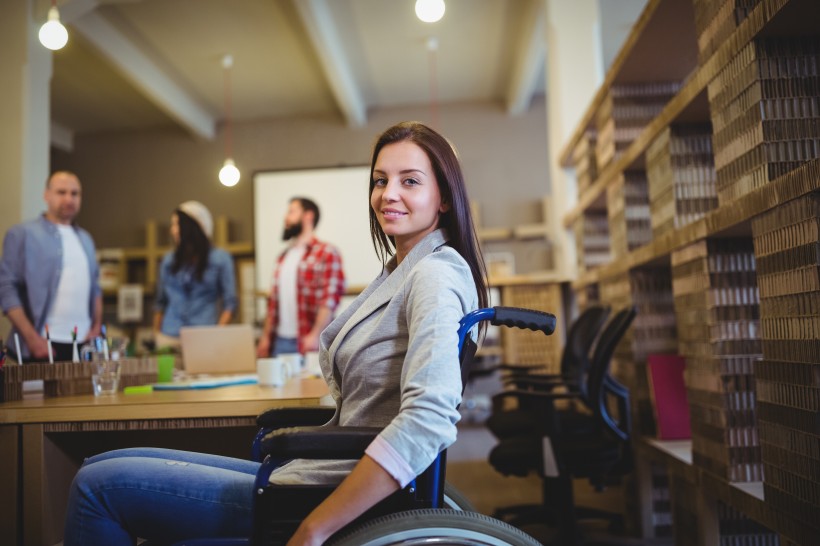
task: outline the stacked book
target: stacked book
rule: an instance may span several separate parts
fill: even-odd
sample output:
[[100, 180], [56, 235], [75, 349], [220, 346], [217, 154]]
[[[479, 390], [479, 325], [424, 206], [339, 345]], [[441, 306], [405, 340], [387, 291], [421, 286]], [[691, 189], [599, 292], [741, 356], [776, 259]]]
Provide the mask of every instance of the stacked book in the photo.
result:
[[[655, 423], [650, 390], [647, 378], [647, 355], [652, 352], [675, 352], [677, 348], [674, 312], [672, 302], [670, 269], [661, 267], [655, 268], [646, 267], [636, 269], [602, 280], [599, 286], [600, 302], [611, 307], [613, 315], [622, 308], [635, 306], [637, 312], [635, 318], [614, 351], [610, 365], [610, 373], [629, 390], [630, 396], [633, 435], [655, 435]], [[635, 492], [625, 496], [625, 514], [640, 514], [649, 503], [651, 499], [641, 498], [645, 494], [642, 488], [631, 482], [626, 483], [627, 490]], [[655, 527], [661, 530], [671, 524], [670, 507], [657, 499], [653, 488], [651, 518]], [[664, 485], [661, 479], [660, 489]]]
[[597, 284], [590, 284], [576, 290], [576, 301], [579, 309], [583, 310], [592, 305], [600, 303], [599, 288]]
[[572, 161], [575, 171], [578, 195], [582, 194], [598, 178], [598, 171], [595, 153], [596, 134], [593, 129], [588, 129], [580, 140], [573, 152], [572, 157]]
[[611, 262], [609, 227], [606, 208], [587, 209], [574, 224], [576, 248], [577, 252], [578, 266], [580, 271], [590, 270]]
[[676, 319], [672, 294], [671, 273], [669, 267], [642, 267], [602, 280], [600, 284], [601, 300], [615, 311], [628, 306], [635, 307], [637, 315], [614, 352], [611, 366], [613, 375], [629, 389], [632, 406], [633, 428], [637, 434], [655, 435], [655, 419], [647, 373], [647, 356], [654, 353], [677, 353]]
[[718, 205], [711, 137], [711, 124], [681, 124], [666, 127], [648, 147], [646, 157], [646, 169], [650, 208], [652, 236], [657, 237], [696, 221]]
[[780, 546], [779, 535], [730, 506], [718, 500], [717, 504], [718, 512], [719, 542], [721, 546]]
[[705, 62], [732, 34], [751, 11], [761, 0], [693, 0], [694, 5], [695, 25], [699, 52], [701, 63]]
[[596, 114], [597, 138], [595, 148], [598, 170], [602, 169], [611, 162], [617, 160], [628, 147], [641, 133], [649, 122], [657, 116], [681, 87], [680, 82], [658, 82], [626, 85], [612, 85]]
[[607, 187], [607, 210], [612, 254], [616, 259], [625, 255], [634, 249], [647, 244], [651, 241], [652, 235], [649, 200], [646, 175], [645, 171], [626, 171]]
[[672, 506], [669, 484], [669, 475], [665, 465], [654, 462], [650, 462], [651, 504], [651, 508], [650, 521], [654, 531], [653, 536], [657, 538], [666, 537], [671, 537], [673, 529]]
[[686, 479], [682, 474], [670, 473], [670, 487], [672, 499], [672, 510], [674, 541], [675, 546], [703, 546], [703, 542], [699, 534], [699, 518], [703, 517], [702, 505], [697, 501], [702, 494], [694, 484]]
[[758, 269], [763, 360], [755, 364], [758, 398], [758, 416], [762, 457], [765, 472], [764, 487], [766, 501], [817, 529], [820, 535], [820, 445], [820, 305], [820, 193], [814, 193], [786, 203], [755, 218], [752, 225]]
[[707, 87], [713, 130], [714, 163], [716, 168], [718, 197], [721, 205], [728, 203], [795, 169], [809, 159], [820, 157], [820, 62], [820, 37], [797, 37], [793, 38], [762, 38], [753, 40], [731, 59]]
[[734, 482], [760, 481], [763, 477], [756, 423], [755, 386], [752, 364], [762, 356], [759, 332], [759, 304], [753, 247], [751, 238], [704, 239], [671, 254], [674, 305], [677, 322], [679, 354], [687, 359], [685, 377], [689, 404], [694, 464]]

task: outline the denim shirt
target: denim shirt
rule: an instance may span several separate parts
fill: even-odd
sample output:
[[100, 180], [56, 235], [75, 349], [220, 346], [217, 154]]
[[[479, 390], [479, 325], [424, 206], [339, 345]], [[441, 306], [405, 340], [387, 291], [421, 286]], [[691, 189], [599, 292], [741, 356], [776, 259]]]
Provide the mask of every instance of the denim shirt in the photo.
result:
[[[12, 226], [7, 232], [4, 238], [2, 259], [0, 259], [0, 305], [5, 313], [17, 307], [21, 307], [37, 332], [42, 330], [56, 294], [63, 268], [62, 251], [62, 241], [56, 224], [42, 216], [37, 219]], [[91, 275], [90, 296], [88, 304], [89, 316], [93, 317], [96, 298], [100, 296], [99, 273], [94, 243], [90, 235], [83, 229], [73, 226], [88, 259], [89, 271]], [[28, 348], [21, 343], [21, 350], [24, 358], [29, 356]], [[10, 343], [17, 329], [12, 329], [9, 339]]]
[[171, 270], [173, 259], [173, 251], [166, 254], [161, 262], [155, 309], [164, 313], [161, 329], [163, 334], [178, 338], [180, 328], [184, 326], [213, 325], [218, 322], [218, 302], [221, 297], [223, 310], [234, 311], [237, 305], [234, 270], [232, 256], [222, 249], [211, 248], [208, 258], [208, 263], [201, 281], [196, 280], [193, 268], [182, 268], [174, 274]]

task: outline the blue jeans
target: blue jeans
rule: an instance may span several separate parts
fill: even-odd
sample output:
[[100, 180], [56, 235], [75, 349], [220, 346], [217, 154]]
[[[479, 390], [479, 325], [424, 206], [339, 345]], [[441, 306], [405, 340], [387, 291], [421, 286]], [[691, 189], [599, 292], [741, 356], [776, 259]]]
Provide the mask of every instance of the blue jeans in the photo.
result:
[[275, 339], [275, 345], [271, 356], [277, 356], [290, 353], [299, 353], [297, 338], [283, 338], [277, 336]]
[[252, 525], [252, 502], [254, 479], [260, 463], [214, 455], [155, 448], [134, 448], [112, 451], [88, 458], [74, 479], [69, 497], [64, 536], [64, 546], [133, 546], [137, 537], [163, 544], [172, 543], [188, 538], [207, 537], [250, 536]]

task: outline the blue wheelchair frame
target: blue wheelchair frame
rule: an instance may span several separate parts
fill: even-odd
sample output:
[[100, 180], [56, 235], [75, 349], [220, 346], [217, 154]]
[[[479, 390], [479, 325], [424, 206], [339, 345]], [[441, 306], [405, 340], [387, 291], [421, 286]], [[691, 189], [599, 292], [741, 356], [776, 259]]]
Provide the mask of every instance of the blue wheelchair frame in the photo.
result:
[[[270, 474], [283, 463], [296, 458], [319, 459], [360, 459], [369, 445], [381, 429], [374, 427], [308, 426], [293, 427], [293, 423], [319, 425], [328, 421], [334, 412], [328, 409], [304, 408], [270, 409], [256, 419], [261, 428], [254, 441], [253, 458], [261, 460], [263, 454], [267, 454], [256, 477], [254, 492], [254, 525], [252, 538], [199, 539], [180, 542], [176, 546], [201, 546], [284, 545], [304, 518], [333, 491], [334, 487], [311, 485], [276, 485], [269, 483]], [[482, 308], [469, 313], [461, 319], [458, 332], [462, 385], [462, 392], [466, 384], [471, 362], [478, 347], [468, 334], [480, 322], [489, 320], [491, 324], [540, 331], [549, 336], [554, 330], [556, 323], [555, 315], [539, 311], [507, 307]], [[439, 509], [443, 507], [446, 458], [445, 449], [425, 471], [405, 487], [378, 503], [344, 529], [379, 516], [416, 509]]]

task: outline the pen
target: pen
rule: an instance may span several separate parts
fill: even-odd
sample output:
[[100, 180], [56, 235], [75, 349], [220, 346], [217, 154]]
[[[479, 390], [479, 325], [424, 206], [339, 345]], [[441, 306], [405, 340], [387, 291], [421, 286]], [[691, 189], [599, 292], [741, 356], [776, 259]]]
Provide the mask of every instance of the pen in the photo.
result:
[[22, 357], [18, 333], [14, 332], [14, 336], [18, 365], [22, 365]]
[[49, 329], [47, 323], [45, 326], [46, 340], [47, 338], [48, 355], [49, 363], [52, 364], [54, 363], [53, 356], [52, 344], [51, 343]]
[[106, 326], [103, 323], [101, 326], [101, 332], [103, 340], [103, 344], [104, 360], [109, 361], [109, 351]]
[[76, 325], [75, 326], [72, 333], [72, 362], [76, 363], [80, 362], [78, 351], [77, 340], [77, 335], [78, 329]]

